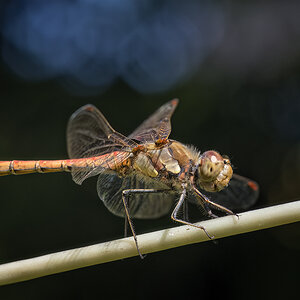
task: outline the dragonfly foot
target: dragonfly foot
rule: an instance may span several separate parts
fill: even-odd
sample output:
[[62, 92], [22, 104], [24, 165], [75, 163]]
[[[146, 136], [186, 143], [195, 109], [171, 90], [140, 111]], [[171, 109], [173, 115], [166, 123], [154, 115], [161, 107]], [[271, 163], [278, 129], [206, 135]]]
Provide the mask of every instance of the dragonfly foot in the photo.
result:
[[142, 255], [139, 251], [139, 255], [141, 259], [143, 259], [148, 255], [144, 254], [146, 255]]
[[239, 221], [240, 216], [238, 214], [234, 214], [235, 218], [236, 216]]
[[213, 240], [214, 238], [214, 236], [212, 236], [208, 233], [204, 227], [201, 227], [201, 228], [205, 233], [208, 237], [209, 239]]

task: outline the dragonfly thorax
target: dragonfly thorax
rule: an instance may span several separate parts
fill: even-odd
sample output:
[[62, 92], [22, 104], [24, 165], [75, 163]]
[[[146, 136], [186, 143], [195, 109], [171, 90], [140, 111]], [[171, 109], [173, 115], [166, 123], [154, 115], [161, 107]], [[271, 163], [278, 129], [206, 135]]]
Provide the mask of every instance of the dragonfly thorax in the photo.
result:
[[232, 168], [229, 159], [223, 157], [216, 151], [211, 150], [203, 153], [200, 158], [200, 163], [197, 172], [197, 185], [199, 185], [201, 189], [203, 189], [209, 192], [216, 192], [221, 190], [227, 186], [233, 174]]

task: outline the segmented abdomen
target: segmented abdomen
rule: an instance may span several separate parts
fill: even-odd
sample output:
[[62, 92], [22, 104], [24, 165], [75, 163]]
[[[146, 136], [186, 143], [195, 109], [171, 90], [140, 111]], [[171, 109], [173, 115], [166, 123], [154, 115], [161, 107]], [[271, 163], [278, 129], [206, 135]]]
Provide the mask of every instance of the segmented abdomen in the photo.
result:
[[104, 155], [94, 157], [86, 158], [73, 159], [57, 160], [37, 160], [23, 161], [19, 160], [5, 161], [0, 161], [0, 176], [10, 175], [12, 174], [17, 175], [34, 173], [38, 172], [39, 173], [62, 172], [64, 171], [68, 172], [72, 171], [72, 168], [81, 168], [84, 170], [90, 170], [96, 167], [102, 167], [106, 169], [114, 170], [119, 168], [130, 155], [130, 153], [126, 152], [115, 151]]

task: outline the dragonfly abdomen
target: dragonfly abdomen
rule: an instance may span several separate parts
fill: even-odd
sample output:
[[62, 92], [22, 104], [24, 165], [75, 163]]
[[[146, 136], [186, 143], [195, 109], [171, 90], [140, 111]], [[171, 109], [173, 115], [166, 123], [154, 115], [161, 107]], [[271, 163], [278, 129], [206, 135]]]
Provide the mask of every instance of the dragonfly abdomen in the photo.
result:
[[0, 176], [11, 175], [18, 175], [36, 173], [66, 172], [70, 172], [74, 168], [78, 169], [77, 170], [81, 169], [84, 171], [93, 169], [99, 167], [106, 169], [116, 170], [124, 165], [128, 162], [127, 158], [131, 157], [129, 152], [122, 152], [116, 151], [101, 156], [97, 156], [93, 157], [72, 159], [56, 160], [37, 160], [23, 161], [19, 160], [5, 161], [0, 161]]
[[71, 171], [70, 164], [68, 164], [68, 160], [37, 160], [27, 161], [14, 160], [10, 161], [0, 161], [0, 176], [11, 175], [11, 174], [16, 175], [28, 174], [33, 173], [45, 173], [54, 172]]

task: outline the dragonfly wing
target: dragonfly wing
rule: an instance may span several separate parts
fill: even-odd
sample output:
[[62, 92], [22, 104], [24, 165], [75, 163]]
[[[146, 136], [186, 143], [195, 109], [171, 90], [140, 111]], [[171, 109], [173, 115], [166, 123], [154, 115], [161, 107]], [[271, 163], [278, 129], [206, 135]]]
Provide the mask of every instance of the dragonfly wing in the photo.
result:
[[116, 169], [126, 160], [131, 156], [131, 152], [121, 151], [116, 151], [103, 155], [99, 157], [90, 158], [86, 159], [89, 161], [88, 166], [86, 161], [78, 162], [77, 161], [76, 166], [73, 166], [71, 171], [73, 180], [78, 184], [82, 184], [83, 181], [88, 178], [99, 174], [105, 172], [109, 169]]
[[142, 142], [151, 141], [155, 142], [159, 139], [166, 139], [170, 135], [171, 129], [171, 124], [170, 120], [173, 113], [179, 101], [175, 99], [168, 102], [162, 106], [153, 114], [140, 125], [133, 133], [129, 135], [129, 138], [137, 140]]
[[166, 214], [170, 211], [175, 197], [174, 193], [169, 187], [158, 181], [152, 179], [136, 172], [123, 177], [117, 176], [119, 175], [112, 171], [107, 171], [100, 174], [98, 178], [97, 187], [97, 191], [100, 198], [108, 209], [110, 211], [117, 216], [124, 217], [125, 215], [124, 207], [122, 199], [122, 191], [126, 189], [154, 189], [163, 190], [166, 192], [156, 193], [132, 194], [129, 199], [129, 213], [132, 218], [149, 219], [157, 218]]
[[103, 164], [98, 163], [93, 167], [91, 163], [88, 168], [83, 166], [87, 165], [82, 160], [82, 167], [78, 165], [72, 169], [72, 173], [73, 179], [76, 183], [80, 184], [87, 178], [98, 174], [113, 163], [118, 164], [127, 159], [130, 155], [131, 149], [137, 144], [114, 130], [99, 110], [94, 106], [89, 104], [82, 107], [75, 112], [71, 117], [68, 123], [67, 130], [67, 143], [68, 153], [70, 158], [86, 158], [98, 156], [103, 156]]
[[88, 104], [78, 109], [71, 117], [68, 123], [67, 130], [67, 147], [70, 158], [80, 158], [97, 156], [125, 148], [131, 148], [137, 146], [134, 142], [115, 131], [108, 122], [103, 115], [95, 106]]
[[234, 174], [227, 188], [219, 192], [213, 193], [202, 192], [206, 195], [214, 202], [232, 210], [236, 211], [237, 210], [245, 210], [249, 208], [255, 204], [258, 198], [259, 192], [259, 187], [257, 183], [245, 177], [235, 174]]

